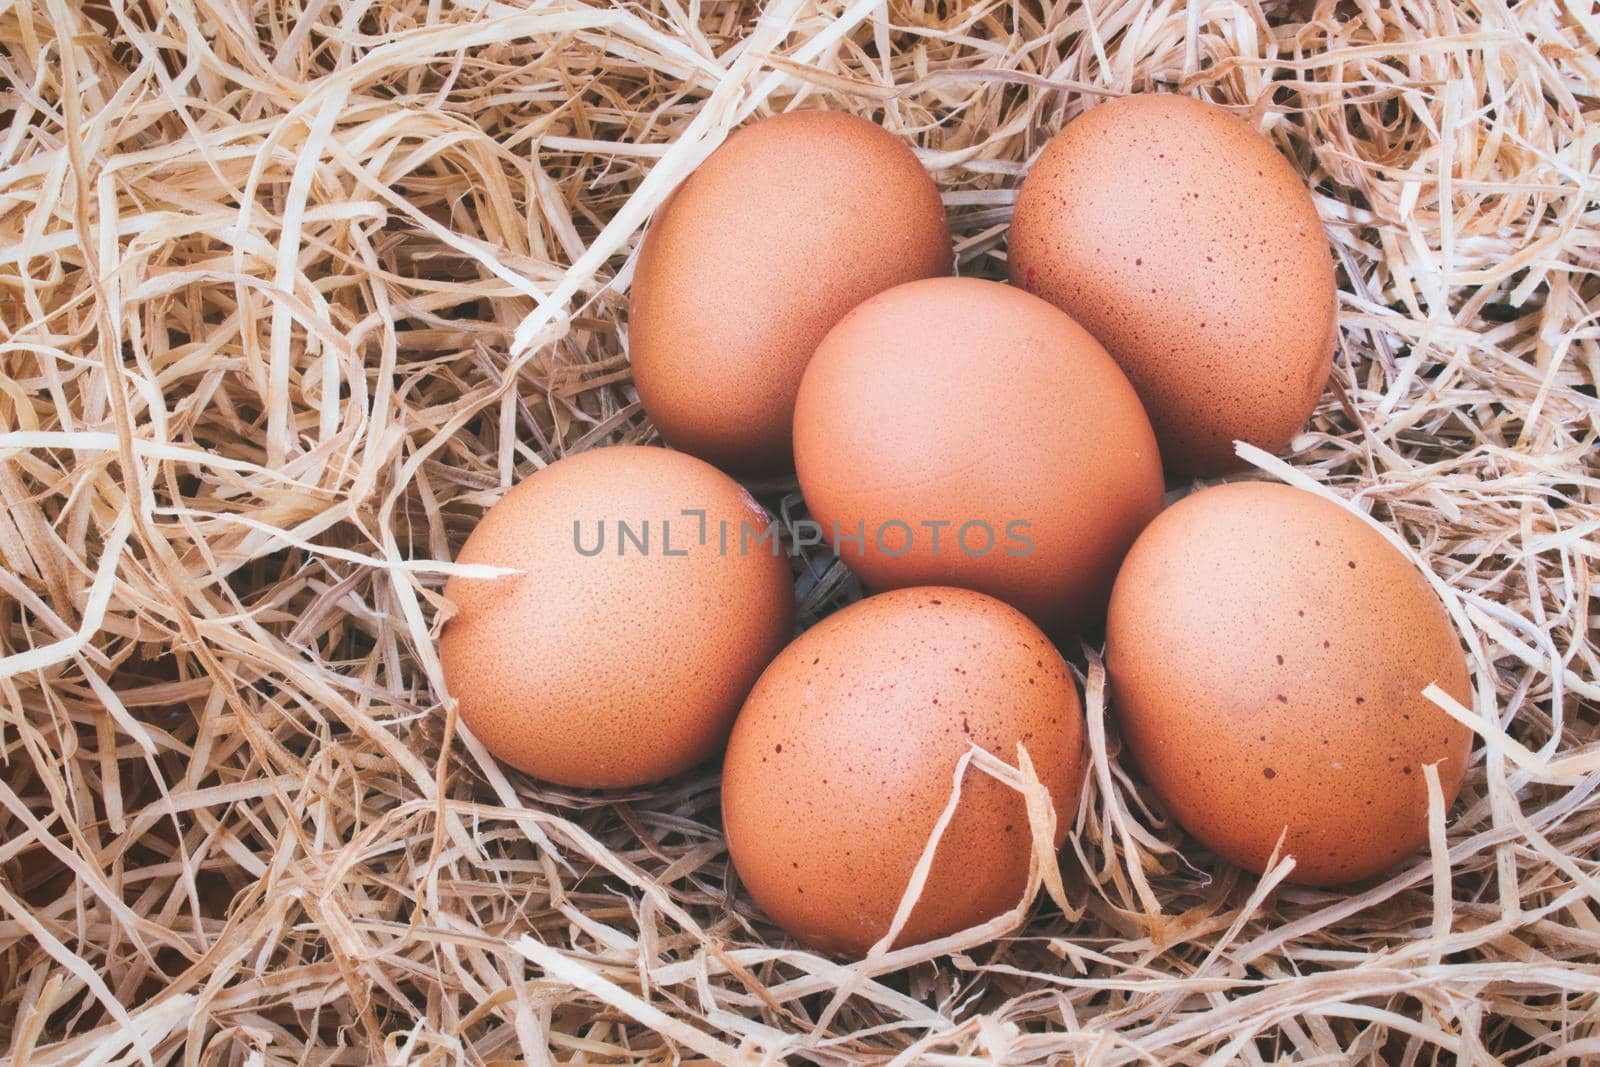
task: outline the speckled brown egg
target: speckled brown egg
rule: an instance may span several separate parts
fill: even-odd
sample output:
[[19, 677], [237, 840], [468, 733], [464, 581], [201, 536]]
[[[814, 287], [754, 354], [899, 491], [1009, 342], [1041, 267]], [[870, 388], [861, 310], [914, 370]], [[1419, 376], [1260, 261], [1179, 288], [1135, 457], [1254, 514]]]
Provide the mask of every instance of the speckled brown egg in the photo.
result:
[[1008, 249], [1012, 282], [1064, 309], [1106, 345], [1136, 386], [1157, 432], [1168, 473], [1209, 475], [1240, 468], [1232, 443], [1240, 439], [1273, 452], [1283, 449], [1306, 422], [1326, 384], [1335, 340], [1337, 299], [1329, 242], [1301, 174], [1253, 125], [1218, 107], [1180, 95], [1154, 94], [1128, 97], [1094, 107], [1066, 126], [1044, 149], [1020, 189]]
[[939, 192], [911, 150], [897, 138], [871, 122], [843, 113], [804, 110], [768, 118], [737, 131], [684, 182], [653, 220], [640, 251], [631, 293], [629, 344], [635, 382], [646, 411], [669, 442], [729, 470], [750, 471], [786, 469], [790, 461], [790, 429], [796, 390], [807, 362], [826, 331], [861, 300], [901, 282], [949, 272], [953, 255]]
[[798, 478], [811, 513], [844, 562], [875, 590], [945, 583], [989, 593], [1018, 607], [1056, 636], [1100, 621], [1121, 556], [1161, 506], [1163, 483], [1157, 444], [1134, 389], [1100, 344], [1068, 316], [1037, 298], [1004, 284], [968, 278], [939, 278], [907, 283], [864, 302], [825, 337], [803, 379], [795, 412], [794, 441]]
[[[1084, 769], [1082, 709], [1067, 666], [1045, 635], [1016, 610], [988, 596], [954, 588], [922, 587], [873, 596], [824, 619], [789, 646], [763, 674], [738, 716], [724, 765], [722, 805], [729, 850], [742, 882], [765, 913], [797, 939], [822, 951], [859, 957], [887, 933], [914, 868], [949, 800], [959, 759], [975, 744], [1016, 766], [1016, 745], [1023, 742], [1057, 813], [1054, 842], [1060, 846], [1077, 810]], [[896, 945], [919, 944], [982, 923], [1018, 905], [1026, 887], [1031, 845], [1030, 826], [1020, 792], [969, 765], [963, 776], [959, 805], [939, 843], [926, 885]]]
[[462, 720], [494, 755], [522, 771], [558, 784], [591, 788], [639, 786], [686, 770], [719, 752], [749, 687], [791, 634], [794, 595], [786, 559], [751, 543], [749, 552], [738, 550], [740, 529], [764, 530], [769, 518], [739, 484], [699, 459], [658, 447], [617, 446], [570, 455], [523, 479], [483, 516], [460, 552], [457, 562], [511, 568], [520, 573], [492, 578], [451, 577], [445, 593], [456, 609], [439, 638], [444, 677]]
[[1376, 530], [1338, 505], [1307, 492], [1275, 484], [1241, 483], [1206, 489], [1175, 504], [1147, 528], [1131, 550], [1116, 583], [1108, 616], [1107, 664], [1116, 714], [1127, 744], [1147, 780], [1180, 823], [1216, 854], [1260, 873], [1285, 829], [1284, 852], [1296, 858], [1291, 882], [1340, 884], [1375, 874], [1412, 854], [1428, 837], [1424, 765], [1436, 762], [1446, 804], [1457, 795], [1470, 751], [1471, 733], [1422, 695], [1431, 682], [1470, 707], [1468, 669], [1454, 630], [1426, 578]]

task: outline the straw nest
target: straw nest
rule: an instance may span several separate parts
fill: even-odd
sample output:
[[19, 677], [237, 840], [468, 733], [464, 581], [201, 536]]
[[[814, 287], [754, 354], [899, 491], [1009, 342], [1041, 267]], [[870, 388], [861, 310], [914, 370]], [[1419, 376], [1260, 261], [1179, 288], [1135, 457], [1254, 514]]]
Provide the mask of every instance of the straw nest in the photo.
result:
[[[0, 1053], [16, 1064], [669, 1062], [677, 1059], [931, 1062], [1553, 1062], [1600, 1057], [1600, 709], [1596, 641], [1600, 339], [1600, 22], [1580, 4], [1475, 0], [1040, 4], [1025, 0], [521, 5], [481, 0], [221, 4], [208, 0], [3, 0], [0, 25]], [[1253, 456], [1262, 476], [1314, 486], [1381, 522], [1436, 578], [1471, 657], [1478, 742], [1463, 795], [1426, 851], [1385, 879], [1340, 892], [1291, 888], [1218, 866], [1150, 804], [1126, 771], [1094, 650], [1073, 650], [1086, 686], [1093, 756], [1085, 805], [1023, 928], [852, 968], [800, 952], [750, 906], [726, 860], [712, 769], [649, 791], [600, 797], [553, 790], [499, 768], [453, 724], [433, 650], [448, 562], [479, 515], [520, 475], [579, 449], [653, 437], [628, 378], [624, 296], [641, 227], [675, 184], [744, 118], [800, 105], [855, 110], [915, 144], [945, 192], [963, 273], [1002, 277], [1007, 216], [1026, 163], [1058, 126], [1100, 95], [1161, 88], [1199, 95], [1248, 113], [1304, 171], [1337, 249], [1343, 326], [1331, 389], [1288, 457]], [[795, 563], [807, 621], [857, 593], [842, 571], [817, 558]], [[796, 507], [792, 486], [762, 486], [776, 506]]]

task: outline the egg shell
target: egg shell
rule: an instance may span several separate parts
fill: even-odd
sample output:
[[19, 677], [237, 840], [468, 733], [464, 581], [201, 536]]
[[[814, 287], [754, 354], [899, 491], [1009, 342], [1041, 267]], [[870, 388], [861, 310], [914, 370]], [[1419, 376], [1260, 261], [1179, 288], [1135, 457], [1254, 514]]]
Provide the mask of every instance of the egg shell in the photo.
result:
[[[763, 674], [738, 717], [724, 765], [722, 804], [729, 849], [741, 880], [766, 914], [802, 942], [826, 952], [859, 957], [887, 932], [909, 880], [951, 793], [958, 760], [974, 743], [1015, 766], [1017, 742], [1023, 742], [1057, 813], [1055, 842], [1059, 847], [1076, 813], [1084, 771], [1082, 710], [1068, 667], [1044, 634], [1018, 612], [993, 598], [956, 588], [905, 589], [865, 599], [823, 620], [791, 644]], [[955, 815], [941, 838], [925, 887], [896, 944], [918, 944], [986, 921], [1018, 904], [1026, 887], [1032, 838], [1024, 802], [1018, 791], [969, 765]]]
[[[441, 632], [440, 653], [445, 680], [463, 722], [495, 756], [521, 770], [554, 783], [587, 788], [637, 786], [683, 772], [719, 752], [749, 687], [792, 633], [793, 587], [786, 559], [750, 541], [748, 552], [738, 548], [741, 524], [762, 532], [770, 519], [737, 482], [699, 459], [657, 447], [617, 446], [570, 455], [523, 479], [484, 515], [457, 556], [458, 562], [513, 568], [521, 573], [500, 578], [450, 578], [444, 592], [456, 610]], [[722, 550], [722, 523], [734, 532]]]
[[1169, 474], [1211, 475], [1242, 468], [1232, 443], [1240, 439], [1273, 452], [1283, 449], [1307, 422], [1326, 384], [1336, 335], [1337, 294], [1328, 240], [1303, 178], [1256, 128], [1221, 108], [1177, 94], [1128, 96], [1093, 107], [1052, 138], [1028, 174], [1016, 203], [1008, 247], [1011, 280], [1065, 310], [1102, 341], [1134, 382], [1157, 433]]
[[789, 468], [793, 403], [802, 372], [823, 335], [858, 302], [902, 282], [950, 271], [951, 243], [938, 190], [911, 150], [880, 126], [843, 112], [801, 111], [768, 118], [737, 131], [682, 184], [655, 217], [641, 246], [631, 292], [628, 338], [635, 382], [646, 411], [669, 442], [729, 470], [760, 472]]
[[1113, 592], [1107, 624], [1107, 664], [1113, 703], [1122, 733], [1145, 778], [1179, 822], [1216, 854], [1261, 873], [1285, 827], [1284, 852], [1297, 860], [1290, 882], [1333, 885], [1368, 877], [1411, 855], [1428, 837], [1424, 764], [1436, 762], [1446, 805], [1457, 795], [1468, 760], [1472, 733], [1421, 694], [1431, 682], [1470, 707], [1468, 668], [1453, 627], [1425, 577], [1374, 529], [1338, 505], [1302, 490], [1260, 482], [1211, 487], [1179, 501], [1148, 527], [1129, 553]]
[[908, 283], [866, 301], [826, 335], [803, 379], [795, 412], [794, 439], [798, 479], [813, 517], [845, 563], [874, 590], [945, 583], [988, 593], [1017, 606], [1055, 636], [1099, 623], [1122, 554], [1162, 505], [1163, 479], [1155, 438], [1134, 389], [1099, 343], [1069, 317], [1038, 298], [999, 283], [968, 278], [937, 278]]

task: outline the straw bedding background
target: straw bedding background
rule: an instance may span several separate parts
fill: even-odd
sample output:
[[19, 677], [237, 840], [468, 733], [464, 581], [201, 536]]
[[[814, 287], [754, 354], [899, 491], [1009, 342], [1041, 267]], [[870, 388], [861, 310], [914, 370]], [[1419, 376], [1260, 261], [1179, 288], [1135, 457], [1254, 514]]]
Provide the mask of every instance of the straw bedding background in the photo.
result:
[[[1581, 1], [1023, 2], [533, 4], [451, 0], [0, 0], [0, 1054], [13, 1064], [590, 1063], [756, 1058], [922, 1062], [1556, 1062], [1600, 1058], [1600, 707], [1595, 616], [1600, 564], [1600, 15]], [[1478, 745], [1462, 797], [1426, 852], [1378, 883], [1335, 892], [1278, 887], [1220, 866], [1173, 827], [1126, 773], [1094, 650], [1071, 650], [1086, 677], [1093, 759], [1086, 804], [1061, 859], [1066, 909], [1044, 894], [1017, 935], [887, 973], [840, 966], [790, 948], [740, 892], [718, 832], [715, 771], [625, 796], [571, 795], [502, 771], [453, 727], [433, 650], [447, 563], [474, 522], [514, 479], [579, 448], [652, 439], [628, 378], [625, 295], [640, 228], [674, 185], [745, 117], [799, 105], [867, 114], [916, 146], [946, 193], [963, 273], [1002, 277], [1006, 219], [1027, 159], [1095, 95], [1154, 89], [1188, 91], [1248, 113], [1305, 172], [1337, 249], [1343, 326], [1331, 389], [1291, 454], [1259, 475], [1315, 485], [1386, 524], [1436, 576], [1472, 658]], [[796, 560], [806, 622], [858, 592], [837, 566]], [[798, 507], [792, 486], [769, 485], [774, 506]]]

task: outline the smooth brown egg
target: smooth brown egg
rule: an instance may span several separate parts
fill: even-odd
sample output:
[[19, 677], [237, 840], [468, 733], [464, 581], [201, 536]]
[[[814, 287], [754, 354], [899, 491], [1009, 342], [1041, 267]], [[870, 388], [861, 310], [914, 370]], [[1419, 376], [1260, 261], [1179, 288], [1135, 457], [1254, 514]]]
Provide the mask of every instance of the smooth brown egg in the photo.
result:
[[445, 593], [457, 610], [441, 631], [440, 652], [446, 684], [468, 729], [498, 758], [527, 773], [563, 785], [593, 788], [639, 786], [686, 770], [719, 752], [748, 689], [792, 633], [793, 591], [787, 560], [739, 531], [763, 532], [770, 519], [739, 484], [701, 460], [659, 447], [616, 446], [568, 456], [522, 480], [485, 514], [461, 550], [457, 562], [515, 568], [519, 574], [490, 578], [451, 577]]
[[901, 282], [949, 272], [953, 256], [943, 206], [933, 182], [908, 146], [874, 123], [843, 113], [804, 110], [768, 118], [737, 131], [680, 186], [654, 219], [640, 249], [631, 295], [629, 341], [635, 383], [646, 411], [669, 443], [732, 471], [787, 470], [795, 392], [807, 362], [824, 334], [850, 309], [868, 297]]
[[1163, 474], [1153, 433], [1132, 386], [1099, 344], [1069, 317], [1043, 301], [1004, 284], [967, 278], [940, 278], [907, 283], [863, 303], [826, 336], [804, 376], [795, 411], [794, 439], [797, 474], [810, 512], [845, 563], [874, 590], [944, 583], [986, 592], [1020, 608], [1055, 636], [1099, 621], [1121, 557], [1162, 504]]
[[[1084, 768], [1082, 711], [1069, 669], [1045, 635], [1017, 611], [992, 598], [961, 589], [929, 587], [895, 591], [861, 601], [825, 619], [792, 643], [763, 674], [738, 716], [724, 765], [722, 804], [729, 849], [742, 881], [765, 913], [800, 941], [826, 952], [860, 957], [888, 931], [912, 873], [950, 797], [958, 761], [974, 744], [1016, 766], [1016, 744], [1023, 742], [1058, 815], [1054, 841], [1059, 847], [1077, 811]], [[959, 805], [939, 844], [923, 891], [896, 945], [917, 944], [971, 927], [1017, 906], [1026, 888], [1032, 839], [1024, 801], [1016, 790], [970, 765], [963, 776]]]
[[1103, 342], [1137, 387], [1156, 432], [1169, 474], [1209, 475], [1240, 468], [1235, 439], [1278, 452], [1303, 428], [1326, 384], [1336, 335], [1337, 296], [1328, 239], [1300, 172], [1253, 126], [1218, 107], [1180, 95], [1154, 94], [1128, 97], [1094, 107], [1066, 126], [1044, 149], [1022, 186], [1014, 212], [1009, 249], [1011, 281], [1063, 309]]
[[1469, 756], [1471, 733], [1422, 695], [1431, 682], [1470, 707], [1468, 668], [1454, 629], [1425, 577], [1375, 530], [1346, 510], [1313, 494], [1280, 485], [1244, 482], [1205, 489], [1175, 504], [1147, 528], [1131, 550], [1116, 583], [1108, 617], [1107, 664], [1116, 714], [1127, 744], [1147, 780], [1182, 826], [1214, 852], [1253, 871], [1263, 872], [1281, 832], [1296, 864], [1289, 880], [1306, 884], [1340, 884], [1375, 874], [1412, 854], [1428, 837], [1424, 764], [1436, 763], [1447, 806], [1457, 794]]

